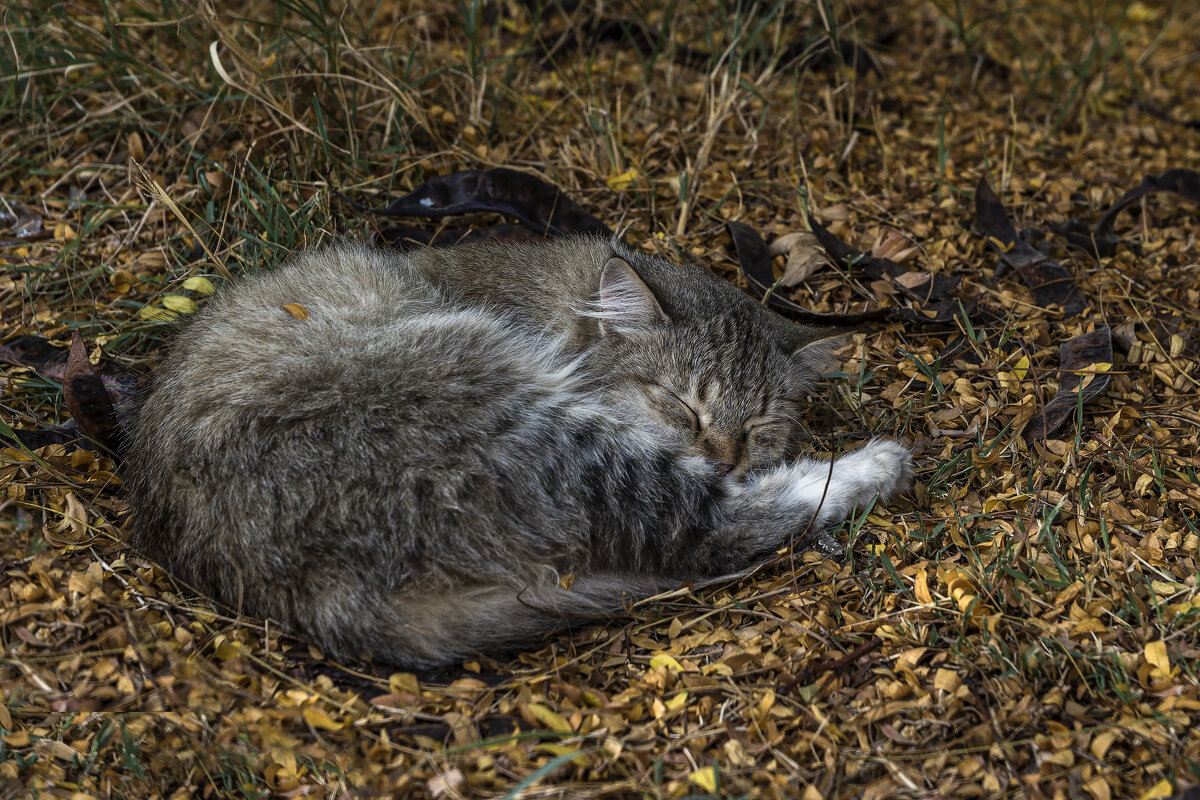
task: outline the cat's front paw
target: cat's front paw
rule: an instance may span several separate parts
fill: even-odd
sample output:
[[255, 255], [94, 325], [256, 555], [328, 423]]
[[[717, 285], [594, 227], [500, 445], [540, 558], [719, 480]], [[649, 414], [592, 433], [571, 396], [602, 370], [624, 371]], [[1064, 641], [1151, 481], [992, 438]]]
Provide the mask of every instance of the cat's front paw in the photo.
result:
[[858, 503], [864, 505], [877, 495], [881, 503], [885, 503], [904, 493], [911, 487], [915, 471], [912, 453], [897, 441], [876, 438], [852, 453], [838, 460], [837, 466], [844, 466], [847, 472], [851, 473], [858, 490]]

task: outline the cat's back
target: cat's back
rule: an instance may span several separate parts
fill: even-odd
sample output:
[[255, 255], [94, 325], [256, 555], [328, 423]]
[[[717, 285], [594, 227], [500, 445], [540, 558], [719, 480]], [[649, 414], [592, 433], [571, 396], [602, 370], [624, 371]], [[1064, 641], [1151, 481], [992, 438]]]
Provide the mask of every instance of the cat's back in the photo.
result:
[[[405, 257], [353, 244], [300, 253], [278, 268], [231, 284], [178, 332], [133, 413], [126, 469], [135, 516], [132, 541], [204, 585], [224, 580], [209, 576], [238, 548], [300, 546], [339, 551], [342, 560], [371, 560], [371, 549], [342, 542], [342, 531], [401, 530], [418, 542], [424, 519], [460, 514], [476, 500], [483, 509], [503, 505], [497, 481], [507, 460], [528, 463], [544, 450], [560, 451], [565, 420], [609, 416], [577, 391], [579, 360], [565, 356], [554, 341], [513, 324], [502, 312], [446, 304], [436, 289], [410, 272]], [[264, 581], [271, 575], [270, 561], [250, 559], [243, 569], [258, 569]]]
[[218, 293], [188, 327], [181, 341], [200, 345], [207, 338], [230, 336], [243, 345], [259, 342], [268, 347], [278, 339], [289, 341], [387, 326], [406, 316], [436, 309], [440, 296], [433, 285], [412, 268], [405, 256], [355, 243], [342, 243], [299, 252], [276, 268], [245, 277]]
[[[285, 424], [304, 423], [310, 427], [368, 425], [384, 418], [410, 417], [414, 432], [438, 429], [451, 409], [494, 408], [487, 396], [519, 398], [537, 390], [552, 391], [573, 363], [559, 352], [554, 341], [515, 326], [503, 313], [483, 308], [462, 308], [446, 302], [439, 290], [413, 269], [406, 256], [353, 243], [300, 252], [276, 269], [244, 278], [218, 293], [197, 316], [177, 332], [135, 414], [135, 439], [152, 438], [168, 449], [188, 441], [240, 440]], [[471, 419], [456, 422], [459, 429], [474, 428]], [[475, 424], [487, 424], [485, 414]]]

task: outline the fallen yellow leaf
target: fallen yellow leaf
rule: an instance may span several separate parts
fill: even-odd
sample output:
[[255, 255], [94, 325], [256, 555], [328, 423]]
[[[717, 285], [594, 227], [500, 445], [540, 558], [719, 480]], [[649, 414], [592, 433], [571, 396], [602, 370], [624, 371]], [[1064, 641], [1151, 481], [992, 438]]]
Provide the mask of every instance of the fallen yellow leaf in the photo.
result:
[[610, 176], [606, 181], [607, 185], [611, 188], [618, 191], [626, 188], [633, 183], [639, 175], [638, 168], [631, 168], [623, 172]]
[[1115, 740], [1117, 735], [1115, 731], [1109, 731], [1100, 732], [1092, 740], [1089, 748], [1092, 754], [1099, 760], [1103, 760], [1109, 748]]
[[1173, 788], [1169, 780], [1163, 779], [1145, 791], [1139, 796], [1139, 800], [1161, 800], [1172, 796]]
[[1104, 776], [1096, 775], [1082, 787], [1091, 796], [1093, 800], [1110, 800], [1111, 796], [1111, 789]]
[[303, 709], [303, 718], [313, 727], [331, 731], [335, 731], [344, 727], [345, 723], [336, 721], [330, 717], [322, 710], [315, 706], [309, 706]]
[[674, 712], [679, 710], [686, 704], [688, 697], [688, 692], [682, 691], [670, 698], [665, 703], [665, 707], [670, 711]]
[[921, 569], [916, 572], [914, 583], [914, 593], [918, 601], [922, 603], [929, 604], [933, 603], [933, 598], [928, 586], [928, 578], [925, 569]]
[[656, 670], [660, 667], [664, 667], [670, 671], [675, 672], [683, 672], [683, 666], [671, 655], [664, 653], [658, 653], [651, 658], [650, 663], [651, 670]]
[[183, 289], [196, 292], [203, 295], [210, 295], [215, 292], [215, 288], [210, 280], [202, 276], [194, 276], [185, 280], [182, 285]]
[[711, 795], [717, 793], [717, 780], [716, 769], [712, 766], [708, 766], [697, 770], [690, 774], [688, 778], [689, 781]]
[[141, 308], [138, 312], [138, 317], [144, 319], [157, 322], [168, 322], [178, 319], [179, 315], [161, 308], [147, 305]]
[[547, 742], [543, 742], [535, 746], [535, 749], [561, 757], [573, 755], [570, 762], [585, 765], [589, 764], [590, 760], [587, 753], [580, 751], [576, 748], [565, 745]]
[[957, 673], [952, 670], [946, 669], [938, 669], [935, 674], [933, 684], [936, 689], [942, 690], [948, 693], [954, 693], [961, 685], [961, 679]]
[[1159, 640], [1147, 643], [1145, 647], [1145, 655], [1146, 661], [1163, 672], [1164, 676], [1170, 673], [1170, 662], [1164, 641]]
[[1127, 7], [1126, 12], [1128, 19], [1134, 23], [1143, 23], [1152, 21], [1158, 18], [1161, 12], [1157, 9], [1151, 7], [1139, 0], [1136, 0]]
[[411, 673], [403, 672], [398, 672], [390, 675], [388, 679], [389, 688], [393, 693], [406, 692], [415, 695], [419, 695], [420, 691], [420, 685], [416, 676]]
[[185, 296], [172, 294], [162, 297], [162, 305], [171, 311], [183, 314], [190, 314], [195, 312], [197, 308], [195, 301]]
[[557, 732], [570, 733], [574, 732], [573, 728], [561, 715], [546, 707], [538, 704], [530, 704], [528, 707], [531, 714], [540, 722], [548, 728]]
[[11, 747], [25, 747], [29, 745], [31, 740], [28, 731], [24, 730], [14, 732], [4, 735], [0, 740]]
[[281, 307], [297, 320], [304, 322], [310, 318], [310, 313], [306, 307], [299, 303], [287, 303]]

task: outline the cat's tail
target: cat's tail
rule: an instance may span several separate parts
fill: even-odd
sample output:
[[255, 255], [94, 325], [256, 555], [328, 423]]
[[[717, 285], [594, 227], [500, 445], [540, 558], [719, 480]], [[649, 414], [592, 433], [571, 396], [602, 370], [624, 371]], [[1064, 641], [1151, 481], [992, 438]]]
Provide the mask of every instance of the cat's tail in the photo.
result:
[[532, 643], [545, 634], [563, 628], [607, 620], [639, 600], [679, 586], [680, 580], [656, 576], [613, 573], [560, 576], [548, 569], [526, 584], [494, 583], [458, 587], [450, 591], [411, 590], [395, 593], [391, 607], [399, 624], [388, 630], [372, 631], [372, 655], [381, 660], [417, 667], [444, 665], [485, 653], [496, 653]]

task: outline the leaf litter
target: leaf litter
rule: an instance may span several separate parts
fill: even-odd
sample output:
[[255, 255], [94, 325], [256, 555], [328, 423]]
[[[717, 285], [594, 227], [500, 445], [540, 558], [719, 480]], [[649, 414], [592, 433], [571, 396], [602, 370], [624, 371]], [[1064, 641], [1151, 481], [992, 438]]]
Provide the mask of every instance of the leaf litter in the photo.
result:
[[[223, 272], [256, 270], [302, 242], [377, 232], [376, 219], [335, 205], [326, 175], [361, 197], [387, 197], [436, 177], [503, 166], [543, 177], [638, 245], [681, 261], [699, 260], [788, 312], [879, 315], [850, 327], [838, 371], [801, 420], [825, 449], [852, 445], [859, 431], [907, 437], [921, 462], [914, 498], [861, 513], [838, 533], [845, 554], [781, 553], [777, 563], [730, 583], [680, 589], [632, 608], [630, 616], [547, 639], [543, 648], [420, 676], [369, 663], [334, 664], [266, 622], [215, 606], [124, 546], [120, 471], [104, 452], [57, 443], [0, 449], [0, 784], [6, 796], [397, 797], [631, 796], [1169, 798], [1198, 783], [1197, 485], [1200, 294], [1192, 207], [1170, 192], [1143, 204], [1121, 247], [1099, 261], [1051, 235], [1026, 242], [1066, 270], [1088, 313], [1041, 301], [1019, 273], [992, 275], [995, 246], [968, 229], [970, 186], [990, 174], [1009, 220], [1054, 232], [1062, 220], [1102, 218], [1139, 179], [1200, 161], [1198, 134], [1140, 110], [1152, 106], [1197, 118], [1200, 75], [1177, 67], [1193, 54], [1197, 10], [1133, 5], [1105, 19], [1033, 8], [954, 20], [925, 5], [866, 15], [798, 7], [781, 16], [682, 3], [674, 17], [648, 12], [662, 58], [614, 45], [558, 53], [547, 67], [530, 43], [583, 29], [590, 10], [530, 12], [499, 3], [470, 22], [430, 2], [338, 16], [247, 8], [237, 28], [214, 16], [94, 8], [10, 10], [6, 32], [22, 56], [16, 116], [1, 123], [0, 195], [42, 217], [41, 233], [18, 241], [7, 221], [0, 258], [0, 343], [30, 360], [3, 370], [0, 433], [73, 425], [61, 396], [70, 343], [78, 330], [101, 374], [144, 374], [160, 350], [163, 323], [201, 303]], [[850, 256], [785, 287], [766, 242], [805, 229], [808, 208], [831, 235], [917, 275], [958, 280], [952, 317], [930, 323], [892, 315], [924, 309], [887, 266], [872, 278]], [[764, 247], [742, 279], [724, 221], [744, 224]], [[796, 40], [833, 56], [819, 71], [782, 60]], [[1038, 440], [1035, 420], [1070, 393], [1063, 426]], [[885, 68], [858, 72], [838, 47], [861, 42]], [[204, 83], [214, 41], [223, 69], [247, 91]], [[1109, 328], [1113, 352], [1068, 349], [1067, 343]], [[675, 63], [674, 49], [725, 54], [699, 69]], [[1069, 60], [1101, 40], [1118, 49], [1087, 62]], [[1033, 52], [1014, 31], [1041, 30], [1046, 50]], [[38, 336], [61, 360], [35, 362], [36, 343]], [[547, 233], [501, 211], [515, 231]]]

